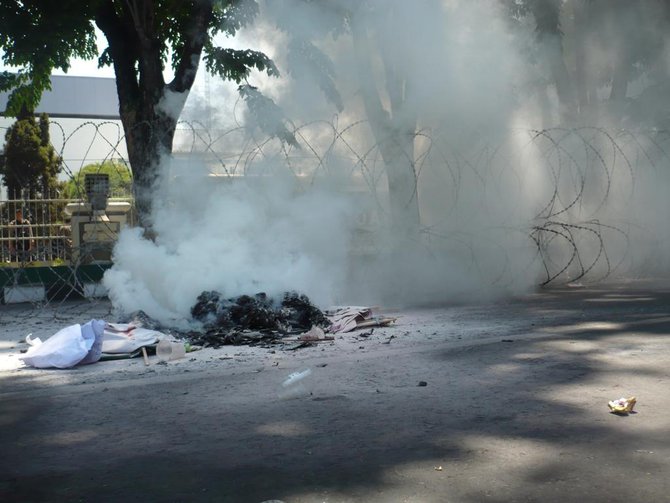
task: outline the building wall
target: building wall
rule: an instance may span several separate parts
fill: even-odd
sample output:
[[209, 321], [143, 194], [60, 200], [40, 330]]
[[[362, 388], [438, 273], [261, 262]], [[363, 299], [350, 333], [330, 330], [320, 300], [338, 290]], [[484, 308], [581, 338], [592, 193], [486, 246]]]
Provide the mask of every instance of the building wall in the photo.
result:
[[[85, 77], [77, 76], [51, 76], [52, 90], [44, 92], [36, 113], [46, 112], [51, 117], [114, 119], [119, 119], [119, 107], [116, 86], [114, 78]], [[0, 91], [0, 110], [4, 111], [9, 93]]]

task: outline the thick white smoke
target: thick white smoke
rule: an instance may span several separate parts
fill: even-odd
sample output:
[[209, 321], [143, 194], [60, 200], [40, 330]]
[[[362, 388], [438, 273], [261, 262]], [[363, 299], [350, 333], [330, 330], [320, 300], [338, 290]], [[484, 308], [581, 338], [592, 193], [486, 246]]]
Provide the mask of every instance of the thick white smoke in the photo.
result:
[[346, 226], [350, 212], [345, 198], [317, 188], [304, 192], [289, 178], [280, 176], [236, 178], [210, 176], [201, 160], [191, 160], [189, 168], [173, 178], [166, 178], [156, 192], [158, 204], [154, 212], [156, 242], [143, 238], [139, 229], [128, 229], [122, 232], [114, 253], [114, 267], [104, 277], [115, 306], [126, 312], [141, 309], [159, 320], [187, 318], [197, 296], [204, 290], [217, 290], [228, 296], [264, 292], [274, 297], [289, 289], [306, 293], [321, 304], [333, 303], [347, 274], [345, 267], [349, 246], [350, 229]]
[[[115, 250], [115, 266], [104, 277], [115, 305], [125, 311], [140, 309], [159, 319], [185, 318], [199, 293], [212, 288], [231, 296], [265, 291], [272, 295], [295, 288], [319, 303], [421, 303], [470, 298], [479, 299], [525, 291], [557, 274], [567, 281], [587, 271], [595, 280], [613, 270], [642, 265], [662, 271], [669, 261], [656, 251], [669, 243], [665, 192], [668, 159], [655, 136], [610, 134], [605, 130], [621, 123], [621, 102], [615, 107], [618, 114], [593, 112], [587, 102], [580, 104], [580, 122], [569, 123], [551, 74], [555, 46], [539, 40], [532, 20], [511, 18], [501, 2], [469, 0], [331, 2], [364, 14], [366, 34], [372, 39], [368, 71], [362, 72], [350, 25], [336, 31], [338, 9], [319, 11], [317, 3], [288, 0], [278, 3], [266, 2], [256, 26], [241, 33], [240, 46], [262, 49], [275, 60], [284, 77], [275, 81], [255, 74], [253, 82], [278, 103], [295, 126], [299, 148], [282, 148], [275, 139], [267, 144], [258, 129], [239, 137], [227, 133], [248, 118], [243, 105], [231, 105], [232, 85], [224, 89], [210, 80], [206, 98], [191, 96], [183, 118], [202, 122], [203, 110], [214, 106], [212, 129], [190, 145], [209, 152], [180, 162], [167, 160], [154, 214], [156, 242], [144, 240], [136, 229], [124, 231]], [[414, 137], [407, 169], [414, 169], [421, 226], [409, 244], [393, 233], [386, 163], [364, 90], [375, 89], [396, 130]], [[344, 108], [338, 113], [306, 66], [291, 69], [286, 49], [296, 35], [308, 40], [332, 60], [332, 77]], [[614, 55], [598, 57], [607, 48], [600, 42], [586, 41], [584, 47], [591, 68], [599, 68]], [[245, 165], [229, 177], [213, 177], [212, 159], [224, 159], [227, 167]], [[598, 83], [593, 72], [586, 72], [590, 100], [602, 95], [609, 83]], [[569, 18], [562, 24], [567, 33], [572, 29]], [[565, 126], [590, 126], [570, 131]]]

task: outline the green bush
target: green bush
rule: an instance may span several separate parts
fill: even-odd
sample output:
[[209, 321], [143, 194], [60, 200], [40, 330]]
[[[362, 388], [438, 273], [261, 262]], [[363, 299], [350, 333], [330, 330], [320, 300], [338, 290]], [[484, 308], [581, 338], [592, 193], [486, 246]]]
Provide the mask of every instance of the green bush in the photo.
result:
[[66, 182], [64, 189], [64, 197], [74, 199], [85, 198], [84, 181], [86, 174], [106, 174], [109, 176], [110, 188], [110, 197], [121, 197], [123, 198], [132, 196], [132, 176], [128, 167], [124, 162], [115, 160], [101, 162], [87, 165], [80, 169], [70, 180]]

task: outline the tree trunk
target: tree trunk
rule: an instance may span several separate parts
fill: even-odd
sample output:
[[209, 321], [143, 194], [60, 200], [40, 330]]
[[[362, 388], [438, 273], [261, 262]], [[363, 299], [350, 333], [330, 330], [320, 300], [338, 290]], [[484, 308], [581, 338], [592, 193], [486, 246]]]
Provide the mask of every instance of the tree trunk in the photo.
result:
[[561, 117], [568, 121], [573, 118], [577, 110], [577, 104], [569, 73], [563, 57], [563, 47], [560, 17], [562, 4], [561, 0], [534, 0], [531, 4], [531, 9], [535, 18], [537, 35], [540, 42], [544, 43], [547, 53], [550, 70], [556, 88], [561, 110]]
[[414, 132], [408, 132], [404, 137], [400, 134], [394, 134], [380, 144], [380, 151], [386, 167], [389, 193], [389, 206], [393, 233], [400, 238], [409, 238], [413, 240], [418, 234], [420, 218], [417, 189], [417, 181], [414, 168]]
[[619, 1], [613, 2], [613, 8], [608, 18], [608, 25], [612, 33], [620, 36], [614, 39], [611, 48], [615, 56], [612, 75], [612, 84], [609, 99], [609, 110], [617, 121], [621, 120], [624, 114], [627, 91], [633, 69], [633, 47], [641, 45], [638, 36], [635, 31], [624, 38], [620, 34], [630, 26], [644, 26], [644, 19], [640, 11], [640, 7], [633, 2]]
[[[107, 39], [109, 45], [107, 50], [115, 71], [121, 118], [124, 129], [129, 159], [133, 177], [133, 190], [139, 223], [151, 235], [151, 216], [153, 192], [160, 173], [161, 159], [171, 154], [176, 124], [198, 69], [201, 53], [207, 37], [207, 27], [212, 16], [213, 3], [209, 1], [193, 2], [188, 24], [183, 29], [183, 44], [177, 51], [178, 64], [174, 70], [175, 77], [169, 84], [164, 81], [162, 55], [164, 41], [158, 38], [155, 23], [155, 3], [151, 0], [139, 0], [120, 2], [105, 0], [98, 10], [95, 21]], [[168, 100], [172, 109], [167, 109]]]
[[590, 6], [584, 4], [579, 0], [573, 0], [572, 5], [575, 19], [574, 28], [575, 54], [575, 84], [580, 114], [584, 114], [589, 107], [591, 97], [589, 92], [591, 77], [589, 69], [587, 50], [590, 14]]
[[552, 77], [555, 84], [560, 105], [562, 118], [569, 121], [575, 116], [577, 108], [573, 89], [569, 73], [563, 57], [562, 42], [557, 36], [553, 36], [547, 39], [547, 45], [549, 53], [549, 61]]
[[414, 138], [416, 127], [416, 119], [407, 114], [403, 114], [403, 82], [400, 76], [395, 73], [393, 68], [385, 61], [385, 76], [391, 111], [387, 111], [383, 106], [372, 69], [372, 55], [369, 36], [361, 24], [353, 20], [352, 25], [352, 34], [363, 103], [372, 131], [385, 164], [389, 193], [389, 204], [392, 233], [398, 242], [407, 241], [415, 242], [418, 234], [420, 218], [416, 176], [414, 162]]
[[[129, 160], [133, 173], [133, 194], [135, 201], [135, 205], [140, 226], [147, 230], [151, 228], [151, 215], [153, 196], [160, 173], [161, 164], [171, 153], [176, 124], [176, 120], [149, 109], [147, 112], [148, 118], [134, 121], [133, 116], [122, 118], [126, 139]], [[155, 105], [149, 108], [155, 109]]]
[[630, 79], [631, 68], [630, 59], [624, 52], [618, 56], [613, 75], [612, 86], [610, 93], [610, 100], [620, 102], [625, 100], [627, 93], [628, 83]]

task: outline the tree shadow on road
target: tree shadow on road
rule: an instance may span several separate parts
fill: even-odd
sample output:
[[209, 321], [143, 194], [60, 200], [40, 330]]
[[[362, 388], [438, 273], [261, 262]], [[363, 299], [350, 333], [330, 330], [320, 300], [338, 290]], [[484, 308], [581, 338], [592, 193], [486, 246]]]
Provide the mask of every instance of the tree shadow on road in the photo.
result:
[[[313, 394], [287, 401], [277, 398], [278, 373], [268, 372], [196, 377], [187, 382], [137, 383], [124, 387], [57, 396], [39, 395], [22, 408], [16, 400], [3, 413], [2, 442], [7, 448], [0, 479], [0, 494], [7, 501], [220, 501], [259, 502], [270, 499], [293, 501], [551, 501], [583, 499], [587, 501], [652, 501], [668, 483], [659, 475], [668, 472], [670, 441], [659, 414], [670, 412], [661, 397], [643, 397], [638, 415], [621, 418], [607, 413], [606, 401], [632, 390], [629, 386], [652, 382], [657, 388], [638, 391], [653, 394], [668, 383], [668, 371], [638, 353], [667, 346], [670, 341], [670, 295], [663, 291], [621, 292], [606, 289], [550, 292], [517, 302], [486, 307], [471, 315], [474, 324], [484, 312], [488, 320], [518, 318], [515, 328], [495, 342], [455, 348], [446, 343], [432, 351], [397, 353], [385, 361], [370, 359], [344, 366], [330, 365], [314, 373]], [[611, 485], [633, 478], [642, 481], [638, 484]]]

